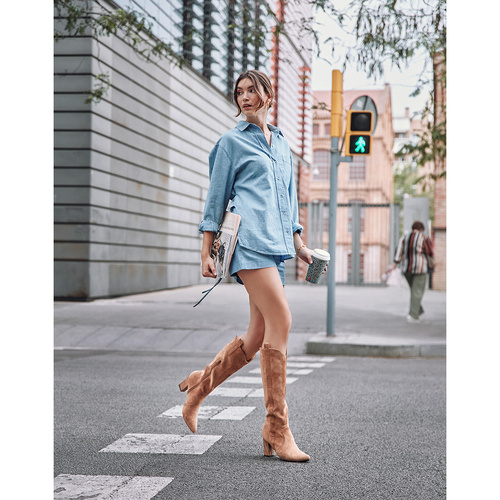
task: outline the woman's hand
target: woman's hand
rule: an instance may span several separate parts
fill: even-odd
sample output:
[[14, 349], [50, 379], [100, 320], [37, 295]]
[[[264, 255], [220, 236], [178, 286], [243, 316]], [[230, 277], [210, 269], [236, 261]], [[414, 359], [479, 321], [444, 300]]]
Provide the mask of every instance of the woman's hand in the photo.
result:
[[[313, 262], [312, 255], [312, 250], [311, 250], [306, 246], [302, 246], [299, 251], [297, 255], [299, 258], [308, 264], [310, 264]], [[324, 269], [322, 274], [325, 274], [327, 271], [328, 263], [327, 263]]]
[[213, 259], [209, 256], [205, 256], [207, 257], [202, 257], [202, 276], [204, 277], [217, 278], [217, 274], [215, 265]]

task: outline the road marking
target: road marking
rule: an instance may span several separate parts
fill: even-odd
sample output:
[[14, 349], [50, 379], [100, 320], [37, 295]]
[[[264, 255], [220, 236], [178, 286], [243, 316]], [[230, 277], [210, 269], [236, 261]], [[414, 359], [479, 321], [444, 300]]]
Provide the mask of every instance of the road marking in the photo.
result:
[[264, 392], [263, 388], [261, 388], [259, 389], [254, 390], [250, 393], [249, 393], [247, 397], [253, 397], [264, 398]]
[[226, 408], [222, 411], [213, 417], [212, 416], [212, 420], [242, 420], [255, 409], [255, 407], [239, 406], [234, 406]]
[[[241, 420], [255, 409], [255, 407], [243, 406], [233, 406], [229, 407], [225, 406], [201, 406], [198, 413], [198, 418], [201, 419], [228, 420]], [[183, 405], [178, 405], [160, 414], [158, 418], [178, 418], [182, 417], [182, 411]]]
[[234, 397], [240, 398], [248, 396], [254, 390], [250, 388], [236, 388], [218, 387], [210, 393], [210, 396]]
[[[287, 375], [306, 375], [313, 372], [313, 370], [311, 369], [288, 369], [287, 367]], [[260, 367], [256, 369], [252, 370], [248, 373], [253, 373], [255, 374], [260, 373]]]
[[127, 434], [110, 445], [100, 450], [100, 452], [132, 453], [171, 454], [196, 455], [200, 455], [204, 453], [216, 442], [223, 437], [218, 435], [188, 435], [184, 436], [180, 435], [164, 434], [132, 434]]
[[[253, 384], [257, 384], [262, 385], [262, 380], [261, 378], [253, 377], [235, 377], [225, 381], [224, 384], [230, 383]], [[291, 384], [297, 380], [299, 380], [297, 378], [293, 377], [287, 377], [286, 379], [286, 383], [287, 385]]]
[[[198, 413], [198, 419], [209, 419], [224, 409], [226, 407], [214, 406], [200, 406]], [[157, 417], [168, 418], [177, 418], [182, 417], [182, 411], [183, 405], [178, 405], [164, 412]]]
[[235, 388], [217, 387], [209, 396], [233, 397], [237, 398], [250, 397], [264, 397], [263, 388], [256, 389], [246, 388]]
[[326, 363], [313, 363], [295, 362], [291, 362], [287, 364], [287, 369], [288, 367], [293, 368], [320, 368], [326, 365], [324, 364]]
[[335, 361], [335, 358], [331, 357], [321, 357], [310, 355], [312, 356], [289, 356], [286, 361], [299, 362], [330, 362]]
[[262, 385], [262, 381], [261, 377], [251, 377], [238, 376], [230, 378], [225, 382], [227, 383], [232, 383], [251, 384], [258, 384]]
[[170, 477], [115, 476], [99, 475], [82, 475], [60, 474], [54, 480], [54, 500], [76, 500], [85, 498], [99, 500], [149, 500], [170, 483], [174, 479]]

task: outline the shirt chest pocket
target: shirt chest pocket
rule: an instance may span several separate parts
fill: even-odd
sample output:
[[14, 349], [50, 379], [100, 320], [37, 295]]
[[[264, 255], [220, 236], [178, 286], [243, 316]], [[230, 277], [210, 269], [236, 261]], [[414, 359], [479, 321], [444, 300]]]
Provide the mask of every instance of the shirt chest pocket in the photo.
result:
[[289, 157], [283, 157], [278, 157], [277, 164], [277, 173], [276, 177], [278, 182], [282, 182], [286, 186], [288, 186], [290, 182], [292, 167]]

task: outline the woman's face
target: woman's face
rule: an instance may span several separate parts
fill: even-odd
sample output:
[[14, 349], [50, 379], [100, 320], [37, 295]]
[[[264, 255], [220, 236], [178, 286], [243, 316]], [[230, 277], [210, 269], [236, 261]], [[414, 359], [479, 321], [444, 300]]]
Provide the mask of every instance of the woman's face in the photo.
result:
[[264, 91], [264, 90], [260, 84], [258, 89], [255, 89], [253, 82], [248, 78], [244, 78], [238, 83], [237, 90], [237, 101], [243, 113], [247, 118], [256, 116], [261, 113], [266, 116], [268, 108], [266, 101], [263, 106], [259, 108], [261, 103], [261, 99], [258, 94], [257, 91], [262, 95], [269, 97]]

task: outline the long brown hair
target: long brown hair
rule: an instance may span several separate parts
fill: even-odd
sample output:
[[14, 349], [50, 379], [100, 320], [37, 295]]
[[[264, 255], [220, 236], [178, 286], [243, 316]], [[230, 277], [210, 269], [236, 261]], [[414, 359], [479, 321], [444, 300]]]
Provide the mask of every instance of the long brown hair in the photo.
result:
[[270, 79], [265, 73], [255, 70], [247, 70], [240, 74], [235, 84], [233, 94], [233, 98], [237, 108], [238, 112], [236, 116], [240, 115], [242, 111], [238, 103], [237, 89], [240, 81], [246, 78], [250, 79], [252, 82], [255, 90], [261, 101], [259, 105], [259, 109], [265, 105], [266, 97], [261, 94], [260, 89], [261, 86], [271, 99], [270, 108], [275, 95]]

